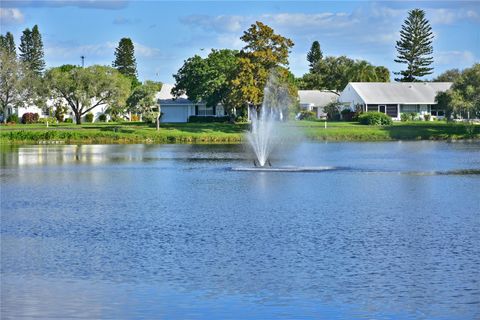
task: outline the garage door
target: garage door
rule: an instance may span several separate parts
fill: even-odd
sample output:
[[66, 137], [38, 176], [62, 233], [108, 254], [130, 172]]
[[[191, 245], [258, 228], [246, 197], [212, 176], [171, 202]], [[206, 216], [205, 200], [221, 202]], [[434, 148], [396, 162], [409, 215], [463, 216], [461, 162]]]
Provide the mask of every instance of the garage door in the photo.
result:
[[163, 114], [161, 120], [161, 122], [167, 123], [168, 122], [187, 122], [188, 120], [188, 107], [180, 106], [163, 106], [161, 107], [161, 111]]

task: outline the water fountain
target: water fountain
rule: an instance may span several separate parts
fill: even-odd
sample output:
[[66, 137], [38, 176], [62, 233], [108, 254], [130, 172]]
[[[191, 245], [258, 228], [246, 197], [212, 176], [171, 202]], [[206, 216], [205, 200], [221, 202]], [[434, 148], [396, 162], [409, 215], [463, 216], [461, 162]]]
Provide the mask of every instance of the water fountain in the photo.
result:
[[262, 105], [259, 109], [254, 107], [250, 109], [251, 130], [246, 135], [247, 140], [256, 157], [253, 162], [255, 167], [247, 167], [231, 168], [235, 171], [265, 171], [296, 172], [319, 171], [331, 170], [336, 168], [330, 167], [300, 167], [290, 166], [286, 167], [272, 166], [269, 157], [274, 149], [280, 146], [282, 141], [288, 140], [288, 137], [283, 136], [281, 123], [284, 119], [284, 112], [294, 102], [286, 84], [281, 82], [275, 72], [272, 72], [264, 89], [264, 97]]

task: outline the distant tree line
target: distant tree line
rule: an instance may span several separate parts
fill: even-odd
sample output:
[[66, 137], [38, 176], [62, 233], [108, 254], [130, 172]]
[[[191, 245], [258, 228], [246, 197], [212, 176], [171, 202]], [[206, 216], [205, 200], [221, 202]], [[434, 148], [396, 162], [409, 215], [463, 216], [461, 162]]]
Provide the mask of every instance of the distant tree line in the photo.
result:
[[65, 107], [62, 102], [73, 112], [77, 124], [81, 124], [82, 118], [96, 107], [102, 105], [107, 106], [106, 112], [117, 119], [126, 112], [141, 114], [148, 112], [155, 113], [154, 117], [159, 123], [160, 111], [154, 99], [156, 93], [161, 87], [161, 83], [147, 81], [143, 84], [138, 81], [133, 42], [128, 38], [122, 38], [114, 53], [115, 57], [111, 67], [95, 65], [87, 67], [71, 65], [65, 65], [45, 70], [43, 43], [39, 29], [36, 24], [32, 29], [26, 28], [21, 35], [18, 56], [13, 35], [10, 31], [4, 35], [0, 35], [0, 111], [4, 116], [5, 122], [8, 108], [26, 107], [30, 105], [34, 105], [45, 109], [46, 113], [54, 112], [47, 104], [47, 100], [52, 98], [56, 101], [55, 108], [62, 111]]

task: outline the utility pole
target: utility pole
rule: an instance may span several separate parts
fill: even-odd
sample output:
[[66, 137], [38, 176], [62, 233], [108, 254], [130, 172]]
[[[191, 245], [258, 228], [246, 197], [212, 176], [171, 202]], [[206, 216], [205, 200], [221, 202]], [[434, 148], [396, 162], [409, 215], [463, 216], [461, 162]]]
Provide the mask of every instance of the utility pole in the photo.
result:
[[83, 69], [84, 65], [85, 56], [82, 55], [81, 58], [82, 63], [82, 67]]

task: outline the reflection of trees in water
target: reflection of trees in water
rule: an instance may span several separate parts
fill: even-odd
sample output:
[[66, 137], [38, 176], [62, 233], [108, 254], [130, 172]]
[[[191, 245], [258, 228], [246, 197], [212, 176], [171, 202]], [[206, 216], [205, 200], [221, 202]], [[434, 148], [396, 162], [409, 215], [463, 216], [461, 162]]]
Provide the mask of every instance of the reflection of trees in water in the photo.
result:
[[21, 146], [14, 149], [2, 149], [1, 160], [3, 165], [59, 165], [73, 163], [89, 164], [106, 163], [120, 163], [134, 161], [143, 161], [143, 152], [147, 149], [148, 145], [40, 145], [36, 146]]

